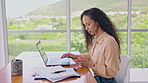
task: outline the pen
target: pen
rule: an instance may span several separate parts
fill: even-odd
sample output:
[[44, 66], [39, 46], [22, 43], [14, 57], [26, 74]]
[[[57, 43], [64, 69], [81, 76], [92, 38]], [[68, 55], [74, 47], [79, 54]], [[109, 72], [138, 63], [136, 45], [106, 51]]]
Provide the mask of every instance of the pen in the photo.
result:
[[39, 77], [35, 77], [34, 80], [46, 79], [46, 78]]
[[66, 70], [61, 70], [57, 71], [53, 72], [53, 73], [57, 73], [66, 72]]

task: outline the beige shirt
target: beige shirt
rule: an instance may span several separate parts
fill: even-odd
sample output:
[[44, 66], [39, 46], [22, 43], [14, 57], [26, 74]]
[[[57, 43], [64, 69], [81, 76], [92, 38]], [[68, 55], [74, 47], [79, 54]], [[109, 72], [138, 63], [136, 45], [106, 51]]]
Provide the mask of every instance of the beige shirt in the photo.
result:
[[105, 32], [99, 37], [100, 38], [94, 40], [94, 43], [92, 49], [91, 49], [89, 58], [91, 58], [93, 63], [95, 64], [94, 68], [93, 66], [92, 69], [94, 72], [94, 74], [107, 78], [115, 77], [117, 74], [119, 70], [119, 62], [120, 64], [119, 55], [119, 48], [117, 43], [115, 39], [111, 36]]

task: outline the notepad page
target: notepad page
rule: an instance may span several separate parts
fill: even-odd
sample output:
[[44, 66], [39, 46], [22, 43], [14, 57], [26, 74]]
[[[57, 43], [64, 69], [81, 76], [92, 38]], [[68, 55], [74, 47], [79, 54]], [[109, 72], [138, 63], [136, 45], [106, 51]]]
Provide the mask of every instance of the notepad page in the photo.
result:
[[[44, 77], [49, 80], [53, 82], [55, 82], [69, 77], [74, 76], [81, 76], [76, 72], [75, 71], [73, 68], [64, 68], [61, 66], [58, 66], [54, 67], [44, 67], [36, 68], [32, 71], [42, 76], [43, 77]], [[58, 71], [60, 70], [66, 70], [66, 72], [57, 73], [53, 73], [53, 72]]]
[[56, 71], [63, 70], [65, 69], [61, 66], [54, 66], [52, 67], [35, 67], [33, 68], [33, 72], [37, 73], [35, 72], [42, 73], [49, 73], [49, 74]]

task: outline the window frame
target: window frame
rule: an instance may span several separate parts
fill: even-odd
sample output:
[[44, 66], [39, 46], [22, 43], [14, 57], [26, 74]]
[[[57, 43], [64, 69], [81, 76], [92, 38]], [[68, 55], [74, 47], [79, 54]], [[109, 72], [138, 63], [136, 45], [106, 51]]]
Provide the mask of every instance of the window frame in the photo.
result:
[[1, 17], [0, 22], [0, 54], [1, 52], [0, 59], [0, 69], [8, 63], [8, 47], [7, 34], [6, 19], [6, 11], [5, 4], [5, 0], [0, 0], [0, 19]]

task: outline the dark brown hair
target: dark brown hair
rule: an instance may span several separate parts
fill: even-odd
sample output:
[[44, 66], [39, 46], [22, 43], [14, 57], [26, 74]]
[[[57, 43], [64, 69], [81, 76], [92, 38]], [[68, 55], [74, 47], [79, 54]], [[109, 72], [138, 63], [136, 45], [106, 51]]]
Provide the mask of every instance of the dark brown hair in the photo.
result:
[[81, 15], [81, 22], [83, 27], [83, 31], [85, 36], [86, 47], [88, 51], [89, 49], [92, 45], [92, 40], [93, 42], [94, 35], [89, 34], [87, 31], [86, 29], [85, 31], [85, 25], [84, 25], [82, 20], [84, 15], [91, 17], [89, 18], [91, 19], [98, 23], [102, 30], [109, 34], [109, 35], [113, 36], [117, 43], [118, 43], [119, 49], [120, 51], [120, 42], [118, 36], [116, 32], [117, 32], [117, 30], [106, 14], [101, 10], [97, 8], [90, 8], [92, 9], [85, 10]]

